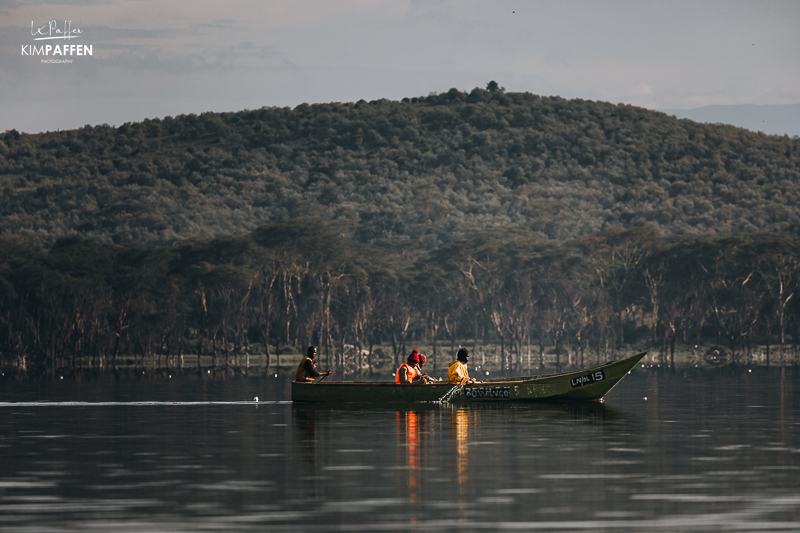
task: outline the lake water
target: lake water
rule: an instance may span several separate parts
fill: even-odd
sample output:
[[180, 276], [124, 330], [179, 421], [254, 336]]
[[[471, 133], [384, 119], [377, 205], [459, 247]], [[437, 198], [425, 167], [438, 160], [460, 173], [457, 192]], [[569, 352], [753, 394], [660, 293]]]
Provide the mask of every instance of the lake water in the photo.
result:
[[463, 408], [376, 409], [294, 405], [288, 401], [288, 376], [261, 378], [178, 377], [117, 381], [108, 377], [85, 381], [0, 381], [0, 530], [7, 532], [361, 531], [681, 531], [800, 532], [800, 394], [796, 394], [797, 369], [723, 368], [711, 370], [637, 368], [599, 405], [487, 405]]

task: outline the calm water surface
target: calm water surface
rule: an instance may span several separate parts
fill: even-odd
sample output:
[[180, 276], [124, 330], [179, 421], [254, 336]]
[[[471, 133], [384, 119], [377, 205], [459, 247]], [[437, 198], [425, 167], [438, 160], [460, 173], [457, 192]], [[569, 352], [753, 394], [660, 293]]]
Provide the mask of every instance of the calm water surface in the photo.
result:
[[671, 371], [637, 368], [599, 405], [489, 405], [468, 408], [432, 407], [409, 410], [317, 407], [290, 404], [286, 378], [230, 379], [196, 378], [74, 382], [0, 382], [0, 529], [4, 532], [60, 531], [168, 532], [173, 531], [465, 531], [491, 530], [564, 531], [800, 531], [800, 399], [795, 391], [799, 373], [792, 369], [730, 369]]

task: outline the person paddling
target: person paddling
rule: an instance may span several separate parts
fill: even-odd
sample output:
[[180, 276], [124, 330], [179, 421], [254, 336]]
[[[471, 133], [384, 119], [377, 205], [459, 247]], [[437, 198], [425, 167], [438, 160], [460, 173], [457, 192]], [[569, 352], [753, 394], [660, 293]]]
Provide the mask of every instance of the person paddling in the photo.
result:
[[479, 380], [469, 377], [467, 363], [469, 359], [469, 351], [465, 348], [461, 348], [457, 353], [457, 360], [450, 364], [447, 372], [448, 384], [464, 385], [470, 383], [481, 383]]
[[295, 381], [302, 382], [314, 382], [316, 378], [321, 376], [324, 377], [331, 374], [331, 369], [323, 373], [318, 372], [314, 360], [317, 354], [317, 347], [310, 345], [307, 351], [307, 355], [303, 358], [298, 366], [296, 373]]
[[415, 349], [408, 356], [406, 363], [403, 363], [398, 369], [395, 380], [397, 384], [412, 384], [420, 382], [427, 382], [423, 379], [420, 365], [421, 358], [426, 357]]

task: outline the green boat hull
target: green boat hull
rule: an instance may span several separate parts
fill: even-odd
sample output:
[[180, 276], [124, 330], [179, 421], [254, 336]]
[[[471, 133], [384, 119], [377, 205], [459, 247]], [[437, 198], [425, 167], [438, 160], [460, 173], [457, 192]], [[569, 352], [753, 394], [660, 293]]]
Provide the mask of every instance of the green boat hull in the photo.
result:
[[549, 375], [485, 380], [481, 383], [466, 385], [462, 387], [441, 383], [422, 385], [399, 385], [389, 382], [318, 382], [312, 383], [292, 382], [292, 398], [293, 402], [344, 403], [367, 403], [381, 405], [396, 403], [443, 403], [460, 404], [478, 402], [561, 401], [600, 401], [647, 353], [643, 352], [619, 361], [588, 369]]

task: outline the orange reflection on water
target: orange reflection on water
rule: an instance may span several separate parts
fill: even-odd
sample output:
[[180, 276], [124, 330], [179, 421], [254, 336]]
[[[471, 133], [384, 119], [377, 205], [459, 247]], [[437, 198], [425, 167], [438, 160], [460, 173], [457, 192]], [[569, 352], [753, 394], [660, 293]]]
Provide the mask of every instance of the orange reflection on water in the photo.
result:
[[457, 483], [459, 487], [459, 492], [463, 495], [467, 487], [469, 464], [468, 449], [470, 422], [474, 423], [474, 419], [477, 415], [477, 411], [471, 411], [467, 409], [458, 409], [449, 413], [449, 422], [451, 439], [455, 437], [454, 443], [455, 445], [456, 467]]
[[409, 497], [409, 501], [412, 505], [418, 503], [418, 494], [420, 482], [420, 472], [421, 450], [420, 442], [422, 433], [421, 428], [422, 419], [416, 411], [396, 412], [398, 431], [398, 444], [405, 449], [405, 457], [408, 474]]

